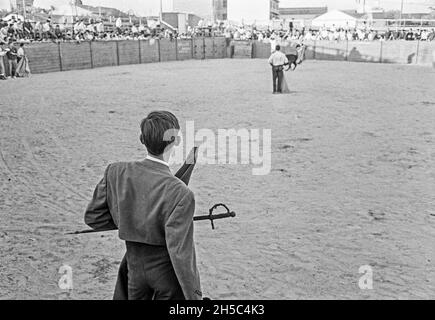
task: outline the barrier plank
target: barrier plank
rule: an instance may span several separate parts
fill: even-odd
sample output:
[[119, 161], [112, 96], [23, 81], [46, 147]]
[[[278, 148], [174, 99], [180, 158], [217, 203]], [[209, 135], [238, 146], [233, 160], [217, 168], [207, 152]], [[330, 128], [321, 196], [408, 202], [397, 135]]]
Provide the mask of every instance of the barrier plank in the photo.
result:
[[61, 71], [60, 62], [59, 48], [58, 44], [52, 43], [37, 43], [33, 44], [24, 46], [25, 53], [27, 56], [29, 61], [29, 65], [32, 73], [36, 74], [40, 73], [55, 72]]
[[141, 60], [142, 63], [146, 63], [159, 62], [159, 46], [158, 41], [157, 41], [153, 39], [151, 40], [140, 41], [141, 55]]
[[215, 37], [214, 44], [216, 45], [214, 46], [215, 50], [214, 54], [215, 58], [221, 58], [219, 59], [226, 58], [227, 56], [227, 39], [224, 37]]
[[140, 63], [139, 54], [139, 42], [137, 41], [131, 41], [125, 40], [123, 41], [118, 41], [118, 46], [119, 64], [121, 65], [138, 64]]
[[349, 59], [348, 53], [348, 47], [347, 42], [338, 42], [338, 43], [331, 41], [323, 41], [321, 42], [317, 42], [315, 48], [315, 52], [314, 54], [316, 59], [321, 60], [344, 61]]
[[234, 53], [233, 57], [236, 58], [241, 59], [245, 59], [252, 58], [252, 43], [251, 41], [247, 41], [241, 40], [243, 41], [233, 41], [234, 45]]
[[205, 46], [205, 59], [211, 59], [215, 58], [215, 45], [214, 38], [208, 37], [207, 36], [204, 40]]
[[271, 54], [271, 45], [270, 43], [266, 43], [262, 41], [254, 41], [253, 44], [253, 58], [269, 58]]
[[423, 66], [427, 66], [431, 67], [433, 63], [433, 52], [435, 52], [435, 43], [431, 42], [427, 42], [423, 41], [425, 42], [420, 42], [418, 50], [417, 59], [416, 63], [419, 65]]
[[388, 41], [383, 43], [382, 50], [382, 62], [385, 63], [415, 64], [416, 63], [418, 42], [414, 41]]
[[70, 42], [72, 43], [60, 43], [60, 47], [62, 64], [62, 71], [72, 70], [87, 69], [91, 68], [91, 54], [90, 47], [88, 42], [84, 42], [80, 43]]
[[117, 66], [117, 50], [115, 41], [98, 41], [96, 42], [92, 42], [92, 47], [91, 49], [92, 53], [92, 57], [93, 67]]
[[177, 59], [179, 60], [183, 60], [192, 59], [193, 55], [192, 41], [190, 40], [185, 40], [181, 39], [177, 41]]
[[176, 40], [162, 39], [160, 41], [160, 61], [172, 61], [176, 60]]
[[205, 59], [205, 49], [204, 38], [194, 38], [193, 46], [194, 54], [194, 59]]

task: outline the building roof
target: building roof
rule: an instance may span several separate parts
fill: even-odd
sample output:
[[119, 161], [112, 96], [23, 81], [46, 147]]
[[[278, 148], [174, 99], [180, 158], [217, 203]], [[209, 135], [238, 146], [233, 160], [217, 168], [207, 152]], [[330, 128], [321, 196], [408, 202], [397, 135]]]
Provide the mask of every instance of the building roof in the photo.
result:
[[90, 11], [94, 14], [98, 16], [101, 11], [101, 15], [106, 16], [122, 17], [126, 17], [130, 16], [126, 13], [118, 9], [109, 7], [98, 7], [87, 5], [77, 5], [77, 7], [80, 7], [86, 10]]
[[335, 25], [336, 27], [340, 27], [349, 26], [353, 27], [357, 20], [356, 18], [341, 11], [337, 10], [333, 10], [326, 13], [316, 18], [312, 21], [312, 25], [321, 27], [322, 26], [331, 26]]
[[323, 7], [294, 7], [280, 8], [279, 11], [280, 15], [320, 15], [325, 13], [329, 10], [327, 6]]
[[52, 15], [67, 16], [91, 16], [92, 12], [83, 8], [79, 7], [80, 6], [75, 7], [68, 5], [62, 5], [64, 6], [59, 6], [54, 9], [51, 13]]

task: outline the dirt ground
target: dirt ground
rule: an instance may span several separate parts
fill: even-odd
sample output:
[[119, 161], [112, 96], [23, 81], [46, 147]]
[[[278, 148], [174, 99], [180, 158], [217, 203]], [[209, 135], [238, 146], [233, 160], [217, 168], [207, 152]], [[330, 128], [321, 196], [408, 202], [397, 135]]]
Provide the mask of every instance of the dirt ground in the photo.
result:
[[[196, 169], [190, 185], [197, 197], [197, 215], [204, 214], [214, 203], [225, 202], [239, 215], [235, 219], [216, 222], [218, 229], [212, 232], [208, 222], [196, 223], [197, 253], [204, 295], [221, 299], [380, 299], [435, 298], [435, 75], [434, 70], [408, 66], [309, 61], [287, 76], [292, 93], [288, 95], [271, 95], [271, 73], [265, 60], [227, 60], [175, 62], [36, 75], [29, 78], [0, 82], [0, 299], [110, 299], [124, 248], [116, 233], [76, 236], [65, 236], [66, 232], [84, 229], [83, 213], [94, 187], [110, 162], [143, 159], [144, 151], [138, 140], [140, 119], [154, 109], [169, 109], [183, 121], [194, 120], [196, 129], [205, 128], [268, 128], [272, 129], [272, 172], [266, 176], [253, 176], [249, 165], [200, 165]], [[65, 264], [73, 268], [73, 290], [65, 292], [58, 288], [59, 268]], [[373, 290], [361, 290], [358, 286], [361, 265], [370, 265], [373, 269]]]

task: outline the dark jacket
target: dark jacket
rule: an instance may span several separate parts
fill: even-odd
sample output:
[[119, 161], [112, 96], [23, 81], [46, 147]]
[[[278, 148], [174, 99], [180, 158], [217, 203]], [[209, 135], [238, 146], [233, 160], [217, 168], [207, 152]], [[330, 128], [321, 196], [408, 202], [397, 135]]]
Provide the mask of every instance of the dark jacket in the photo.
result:
[[11, 48], [10, 46], [10, 50], [6, 53], [7, 58], [10, 60], [17, 60], [17, 48], [14, 46], [12, 46]]
[[193, 235], [194, 231], [193, 220], [195, 205], [194, 195], [185, 184], [173, 175], [167, 166], [150, 160], [140, 162], [118, 163], [109, 165], [103, 178], [97, 186], [92, 199], [85, 213], [85, 223], [94, 229], [101, 230], [119, 228], [119, 236], [122, 240], [158, 246], [166, 246], [177, 277], [186, 299], [195, 300], [202, 298], [199, 274], [197, 269], [195, 249]]

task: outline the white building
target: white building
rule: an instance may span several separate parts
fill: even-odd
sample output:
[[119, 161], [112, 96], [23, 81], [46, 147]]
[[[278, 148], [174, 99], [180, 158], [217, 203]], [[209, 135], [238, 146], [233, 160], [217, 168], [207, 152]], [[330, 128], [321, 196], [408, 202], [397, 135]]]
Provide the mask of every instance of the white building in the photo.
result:
[[279, 0], [228, 0], [227, 7], [227, 16], [229, 21], [240, 23], [242, 22], [246, 24], [261, 23], [267, 23], [271, 20], [279, 18]]
[[209, 20], [213, 19], [213, 0], [173, 0], [172, 4], [173, 11], [178, 12], [185, 12], [192, 13], [196, 15]]
[[330, 27], [343, 28], [355, 28], [357, 24], [357, 20], [356, 18], [338, 10], [332, 10], [312, 20], [312, 26], [322, 28], [320, 27], [332, 28]]

